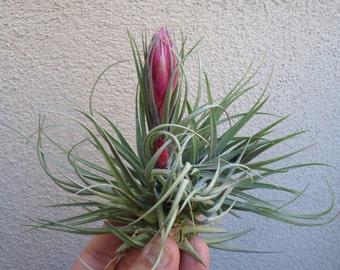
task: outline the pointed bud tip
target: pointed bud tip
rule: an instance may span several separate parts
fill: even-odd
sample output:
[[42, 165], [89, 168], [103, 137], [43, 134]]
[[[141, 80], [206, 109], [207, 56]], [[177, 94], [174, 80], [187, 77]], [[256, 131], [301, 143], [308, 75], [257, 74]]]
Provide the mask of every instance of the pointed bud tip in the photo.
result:
[[170, 83], [171, 83], [171, 90], [173, 93], [177, 86], [179, 78], [179, 70], [177, 67], [177, 58], [174, 44], [169, 34], [165, 28], [161, 27], [154, 35], [149, 49], [147, 54], [146, 67], [146, 91], [149, 91], [150, 96], [152, 90], [153, 102], [150, 102], [149, 106], [156, 107], [160, 122], [163, 118], [165, 101], [167, 91]]

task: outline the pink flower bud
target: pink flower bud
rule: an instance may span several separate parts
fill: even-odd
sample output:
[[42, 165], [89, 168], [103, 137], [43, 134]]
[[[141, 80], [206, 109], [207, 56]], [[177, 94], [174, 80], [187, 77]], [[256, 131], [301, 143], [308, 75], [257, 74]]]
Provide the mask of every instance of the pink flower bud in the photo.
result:
[[147, 91], [152, 91], [154, 100], [149, 101], [149, 106], [155, 106], [158, 116], [158, 121], [154, 121], [155, 123], [160, 124], [163, 118], [165, 103], [165, 99], [168, 87], [171, 87], [171, 91], [173, 92], [178, 84], [179, 74], [179, 68], [176, 69], [177, 61], [174, 44], [167, 31], [163, 27], [159, 31], [154, 34], [147, 54], [146, 63], [146, 94], [150, 96], [152, 94]]
[[[161, 169], [165, 167], [167, 163], [168, 159], [168, 150], [166, 147], [162, 152], [158, 159], [156, 163], [156, 167]], [[153, 150], [155, 154], [164, 144], [164, 140], [162, 138], [158, 138], [154, 141], [153, 146]]]

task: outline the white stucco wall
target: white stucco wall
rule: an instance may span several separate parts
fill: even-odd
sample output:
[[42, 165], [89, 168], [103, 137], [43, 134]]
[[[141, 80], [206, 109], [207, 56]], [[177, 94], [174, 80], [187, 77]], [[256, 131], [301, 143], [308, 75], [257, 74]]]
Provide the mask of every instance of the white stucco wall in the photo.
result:
[[[126, 29], [130, 30], [139, 42], [142, 31], [148, 30], [150, 34], [160, 26], [166, 25], [178, 40], [182, 31], [191, 44], [204, 36], [202, 55], [216, 96], [233, 85], [253, 59], [258, 63], [265, 52], [267, 57], [258, 81], [265, 81], [273, 68], [273, 76], [269, 91], [271, 98], [266, 109], [283, 115], [294, 113], [281, 128], [289, 132], [306, 129], [311, 131], [292, 142], [291, 147], [297, 148], [316, 143], [314, 147], [293, 158], [293, 163], [301, 159], [328, 163], [339, 169], [340, 162], [340, 80], [339, 76], [340, 52], [340, 4], [338, 0], [319, 1], [247, 0], [240, 1], [230, 0], [202, 1], [196, 0], [168, 1], [123, 1], [113, 0], [86, 1], [74, 0], [48, 1], [0, 0], [0, 120], [30, 134], [37, 126], [39, 107], [64, 101], [66, 96], [86, 106], [89, 91], [97, 75], [110, 63], [131, 58]], [[69, 269], [79, 253], [89, 238], [42, 230], [23, 234], [24, 229], [21, 225], [29, 222], [27, 217], [36, 218], [54, 215], [58, 212], [39, 207], [62, 200], [63, 193], [42, 173], [34, 150], [8, 129], [0, 125], [0, 269]], [[242, 228], [255, 228], [250, 234], [235, 242], [238, 246], [283, 251], [276, 254], [249, 254], [212, 252], [211, 269], [288, 269], [295, 270], [340, 269], [340, 219], [326, 226], [309, 228], [291, 226], [252, 215], [243, 215], [241, 220], [226, 218], [222, 225], [232, 231], [237, 231]], [[96, 106], [102, 106], [104, 112], [111, 116], [127, 134], [133, 133], [132, 119], [135, 84], [133, 65], [125, 64], [120, 73], [110, 72], [96, 96]], [[309, 192], [324, 208], [330, 199], [324, 180], [329, 181], [339, 199], [339, 170], [321, 167], [312, 169], [305, 169], [288, 175], [290, 180], [301, 189], [307, 182], [311, 183]], [[312, 210], [315, 205], [306, 203], [303, 210]], [[282, 147], [277, 150], [283, 153], [286, 149]], [[247, 107], [245, 101], [239, 107]]]

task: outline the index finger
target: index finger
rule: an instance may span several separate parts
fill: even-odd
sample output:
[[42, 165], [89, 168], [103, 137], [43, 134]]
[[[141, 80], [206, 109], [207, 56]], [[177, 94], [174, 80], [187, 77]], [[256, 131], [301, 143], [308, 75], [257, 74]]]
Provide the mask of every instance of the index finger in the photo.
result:
[[119, 256], [120, 255], [115, 253], [116, 249], [123, 243], [119, 238], [110, 233], [106, 234], [94, 236], [89, 242], [83, 250], [75, 263], [72, 268], [72, 270], [79, 270], [98, 269], [102, 269], [113, 270], [115, 266]]

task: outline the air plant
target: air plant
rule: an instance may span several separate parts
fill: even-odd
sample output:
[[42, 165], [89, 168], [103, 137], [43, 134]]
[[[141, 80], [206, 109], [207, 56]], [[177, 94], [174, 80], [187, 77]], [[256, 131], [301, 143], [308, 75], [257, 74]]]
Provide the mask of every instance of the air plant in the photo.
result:
[[[216, 227], [221, 219], [227, 215], [238, 216], [240, 212], [249, 212], [291, 224], [312, 226], [327, 223], [321, 219], [331, 211], [334, 204], [333, 199], [330, 207], [319, 213], [301, 214], [287, 211], [285, 207], [296, 199], [283, 203], [274, 203], [261, 197], [261, 190], [270, 190], [292, 195], [296, 198], [302, 196], [303, 192], [275, 184], [270, 179], [271, 175], [284, 174], [289, 170], [318, 164], [301, 163], [278, 168], [281, 161], [289, 158], [303, 149], [276, 156], [265, 155], [270, 149], [299, 135], [303, 132], [274, 137], [274, 131], [286, 118], [263, 112], [263, 107], [268, 98], [263, 94], [257, 99], [248, 111], [232, 113], [230, 109], [243, 95], [253, 90], [252, 81], [257, 72], [249, 68], [241, 79], [217, 104], [214, 100], [208, 78], [199, 60], [197, 72], [199, 80], [197, 90], [189, 89], [184, 64], [198, 49], [199, 41], [187, 51], [185, 39], [179, 51], [166, 29], [162, 28], [156, 32], [149, 45], [143, 37], [143, 51], [139, 51], [137, 43], [129, 32], [129, 38], [138, 80], [135, 104], [135, 127], [136, 147], [132, 146], [109, 117], [94, 109], [92, 101], [97, 83], [110, 66], [99, 75], [91, 92], [89, 109], [71, 105], [55, 111], [67, 119], [68, 124], [47, 125], [40, 119], [36, 141], [31, 137], [26, 138], [36, 146], [39, 160], [44, 171], [59, 187], [72, 194], [72, 202], [61, 203], [55, 207], [82, 207], [83, 213], [74, 216], [53, 221], [42, 220], [32, 228], [48, 228], [71, 233], [92, 235], [111, 233], [124, 241], [116, 252], [122, 254], [131, 248], [142, 248], [156, 235], [160, 235], [163, 243], [169, 235], [176, 241], [179, 247], [204, 263], [187, 240], [199, 233], [210, 247], [225, 250], [236, 250], [226, 242], [243, 235], [249, 231], [229, 233], [223, 228]], [[80, 139], [71, 146], [59, 142], [51, 133], [56, 128], [65, 128], [71, 133], [76, 133]], [[242, 134], [249, 121], [264, 115], [271, 117], [272, 121], [250, 136]], [[97, 153], [95, 162], [86, 154], [82, 154], [82, 148]], [[50, 144], [62, 154], [62, 160], [48, 149]], [[196, 99], [191, 103], [188, 92], [196, 92]], [[98, 227], [98, 221], [106, 221], [107, 227]], [[163, 252], [161, 247], [155, 268]]]

